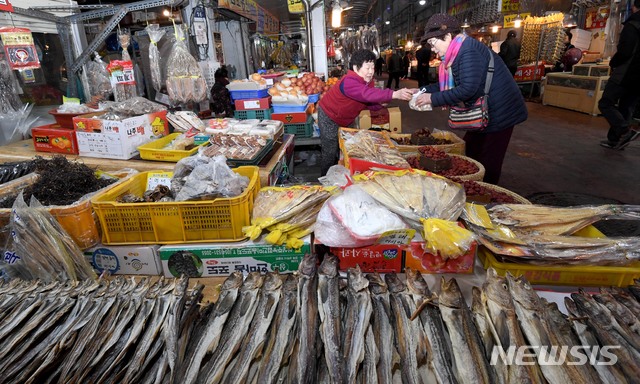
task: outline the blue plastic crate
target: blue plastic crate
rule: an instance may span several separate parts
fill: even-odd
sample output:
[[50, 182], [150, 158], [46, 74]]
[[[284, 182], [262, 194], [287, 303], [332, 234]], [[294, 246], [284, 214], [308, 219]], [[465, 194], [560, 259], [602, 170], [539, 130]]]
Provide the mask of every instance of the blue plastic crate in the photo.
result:
[[234, 117], [240, 120], [253, 119], [266, 120], [271, 119], [272, 109], [265, 109], [263, 110], [238, 110], [234, 111]]
[[316, 93], [318, 94], [314, 94], [308, 95], [308, 102], [311, 103], [315, 103], [319, 101], [319, 99], [320, 93]]
[[285, 133], [289, 134], [293, 134], [297, 137], [304, 138], [309, 138], [313, 136], [313, 126], [314, 120], [312, 116], [310, 115], [305, 123], [288, 124], [284, 124]]
[[273, 108], [273, 113], [282, 113], [299, 112], [303, 112], [307, 110], [308, 104], [300, 105], [280, 105], [272, 104]]
[[232, 100], [248, 99], [259, 98], [263, 98], [269, 95], [267, 89], [262, 89], [260, 90], [239, 90], [235, 91], [231, 90], [230, 92]]

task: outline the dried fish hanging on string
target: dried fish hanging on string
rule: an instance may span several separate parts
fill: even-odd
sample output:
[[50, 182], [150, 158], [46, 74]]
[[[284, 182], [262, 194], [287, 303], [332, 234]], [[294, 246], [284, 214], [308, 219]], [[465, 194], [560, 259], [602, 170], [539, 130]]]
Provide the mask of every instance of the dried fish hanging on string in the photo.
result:
[[167, 61], [167, 73], [166, 86], [168, 95], [172, 103], [177, 104], [185, 104], [191, 102], [199, 102], [203, 100], [207, 97], [208, 89], [200, 67], [194, 57], [191, 55], [185, 42], [185, 35], [181, 26], [175, 25], [174, 27], [176, 40], [170, 55]]
[[162, 87], [160, 63], [160, 56], [158, 48], [158, 43], [165, 34], [165, 30], [160, 28], [158, 24], [150, 24], [145, 29], [149, 36], [150, 41], [149, 52], [149, 59], [152, 84], [154, 89], [158, 92], [160, 91]]

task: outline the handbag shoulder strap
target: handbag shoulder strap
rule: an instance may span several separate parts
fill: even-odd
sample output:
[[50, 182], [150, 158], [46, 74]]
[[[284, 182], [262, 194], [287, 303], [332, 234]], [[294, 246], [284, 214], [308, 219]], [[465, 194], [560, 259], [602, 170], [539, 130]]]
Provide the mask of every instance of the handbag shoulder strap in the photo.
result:
[[494, 56], [493, 52], [490, 52], [490, 59], [487, 74], [485, 84], [484, 93], [486, 96], [489, 92], [494, 72]]

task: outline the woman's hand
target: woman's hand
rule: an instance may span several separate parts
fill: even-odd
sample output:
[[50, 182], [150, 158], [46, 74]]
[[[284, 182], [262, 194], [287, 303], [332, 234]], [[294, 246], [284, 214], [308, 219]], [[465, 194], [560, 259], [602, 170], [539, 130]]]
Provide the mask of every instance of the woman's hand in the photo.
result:
[[416, 100], [415, 104], [419, 107], [432, 103], [431, 100], [431, 94], [429, 93], [425, 93], [420, 95], [419, 95]]
[[413, 93], [408, 89], [404, 88], [393, 92], [393, 94], [392, 98], [406, 101], [411, 100]]

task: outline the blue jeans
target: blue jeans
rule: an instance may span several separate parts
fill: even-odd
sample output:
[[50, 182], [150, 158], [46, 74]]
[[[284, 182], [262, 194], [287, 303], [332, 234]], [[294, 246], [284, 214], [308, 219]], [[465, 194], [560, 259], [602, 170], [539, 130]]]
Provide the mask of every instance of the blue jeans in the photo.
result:
[[607, 81], [602, 97], [599, 102], [598, 107], [610, 126], [607, 136], [608, 141], [615, 143], [619, 141], [621, 137], [629, 130], [629, 124], [638, 101], [640, 101], [640, 91], [626, 88], [621, 85], [611, 81]]

